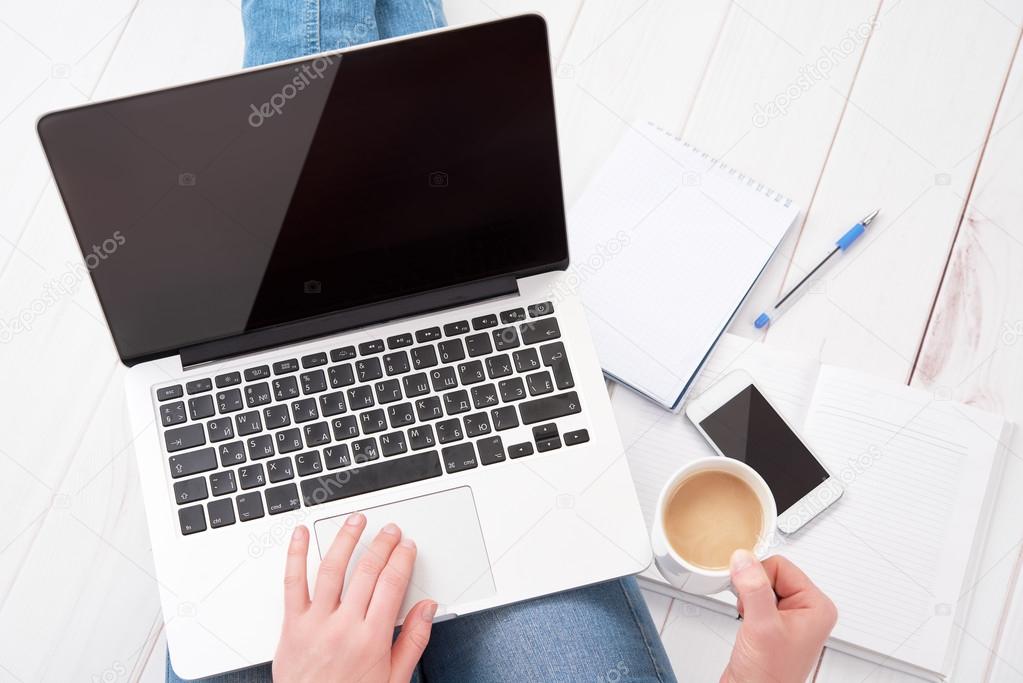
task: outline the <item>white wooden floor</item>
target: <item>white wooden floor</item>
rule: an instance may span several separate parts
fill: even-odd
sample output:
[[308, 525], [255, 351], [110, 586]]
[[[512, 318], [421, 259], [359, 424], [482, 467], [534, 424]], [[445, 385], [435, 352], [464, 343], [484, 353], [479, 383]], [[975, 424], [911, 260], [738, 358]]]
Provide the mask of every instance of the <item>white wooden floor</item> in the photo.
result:
[[[768, 342], [934, 391], [937, 398], [971, 402], [1023, 423], [1023, 58], [1020, 53], [1023, 0], [528, 0], [447, 0], [449, 22], [459, 23], [537, 9], [547, 14], [551, 29], [568, 201], [574, 200], [630, 120], [649, 118], [795, 199], [806, 210], [748, 307], [753, 311], [806, 271], [851, 220], [880, 205], [885, 211], [852, 255], [769, 334]], [[72, 280], [79, 257], [34, 134], [34, 119], [45, 110], [229, 71], [240, 64], [242, 40], [237, 0], [9, 0], [0, 4], [0, 469], [0, 681], [161, 680], [164, 654], [159, 607], [121, 395], [121, 373], [90, 284]], [[953, 681], [1023, 681], [1023, 581], [1019, 580], [1023, 527], [1023, 433], [1017, 430], [972, 601]], [[682, 681], [716, 681], [729, 652], [736, 622], [651, 593], [649, 601], [677, 673]], [[820, 662], [816, 681], [905, 681], [909, 678], [828, 649]], [[13, 334], [7, 325], [20, 317], [31, 329]], [[53, 395], [64, 396], [57, 416], [48, 410]]]

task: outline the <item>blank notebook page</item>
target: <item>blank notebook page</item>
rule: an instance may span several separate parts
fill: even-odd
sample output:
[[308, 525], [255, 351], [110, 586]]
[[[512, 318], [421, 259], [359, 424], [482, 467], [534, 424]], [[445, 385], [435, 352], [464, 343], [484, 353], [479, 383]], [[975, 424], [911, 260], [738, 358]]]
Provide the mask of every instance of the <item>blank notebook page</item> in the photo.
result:
[[649, 123], [632, 125], [569, 214], [571, 259], [570, 274], [577, 278], [603, 370], [610, 376], [642, 392], [667, 407], [673, 407], [797, 215], [799, 210], [777, 193], [706, 156]]

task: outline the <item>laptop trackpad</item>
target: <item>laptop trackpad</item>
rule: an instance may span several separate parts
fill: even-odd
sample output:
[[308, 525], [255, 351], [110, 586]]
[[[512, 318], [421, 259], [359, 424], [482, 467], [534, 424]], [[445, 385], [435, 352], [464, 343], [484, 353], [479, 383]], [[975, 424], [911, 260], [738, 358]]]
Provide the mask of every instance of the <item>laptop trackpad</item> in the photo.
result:
[[[459, 605], [485, 598], [497, 593], [475, 506], [471, 488], [463, 487], [409, 499], [360, 511], [367, 517], [367, 526], [348, 568], [348, 576], [380, 529], [389, 522], [393, 522], [417, 543], [417, 558], [406, 598], [399, 615], [402, 620], [408, 609], [421, 599], [431, 598], [439, 603], [438, 616]], [[316, 521], [314, 527], [320, 558], [324, 557], [348, 513]]]

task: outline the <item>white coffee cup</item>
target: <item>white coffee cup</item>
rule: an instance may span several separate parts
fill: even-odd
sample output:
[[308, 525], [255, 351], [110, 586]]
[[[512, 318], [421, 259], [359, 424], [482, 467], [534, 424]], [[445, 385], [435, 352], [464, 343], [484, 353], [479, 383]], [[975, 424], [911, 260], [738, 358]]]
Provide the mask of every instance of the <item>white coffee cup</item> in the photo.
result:
[[651, 540], [656, 566], [665, 579], [675, 587], [690, 593], [708, 595], [731, 588], [729, 569], [712, 570], [693, 565], [680, 556], [668, 541], [664, 527], [664, 516], [667, 505], [682, 482], [697, 473], [707, 471], [720, 471], [734, 475], [750, 486], [760, 502], [762, 514], [762, 526], [753, 554], [760, 559], [766, 558], [772, 544], [777, 524], [777, 511], [773, 495], [763, 478], [754, 470], [744, 463], [727, 457], [713, 456], [692, 461], [677, 471], [663, 488], [658, 498]]

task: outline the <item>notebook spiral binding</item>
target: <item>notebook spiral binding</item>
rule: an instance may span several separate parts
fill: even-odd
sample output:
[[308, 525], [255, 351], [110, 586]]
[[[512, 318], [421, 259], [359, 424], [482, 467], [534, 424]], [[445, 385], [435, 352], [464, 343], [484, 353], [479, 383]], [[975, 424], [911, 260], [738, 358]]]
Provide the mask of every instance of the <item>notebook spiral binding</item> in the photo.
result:
[[700, 155], [702, 159], [710, 160], [712, 169], [716, 167], [725, 171], [740, 183], [771, 199], [787, 208], [791, 206], [792, 200], [750, 177], [740, 172], [736, 169], [722, 162], [718, 159], [684, 141], [680, 137], [673, 134], [652, 121], [647, 121], [649, 126], [680, 143], [686, 148]]

